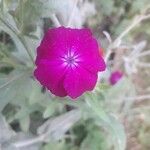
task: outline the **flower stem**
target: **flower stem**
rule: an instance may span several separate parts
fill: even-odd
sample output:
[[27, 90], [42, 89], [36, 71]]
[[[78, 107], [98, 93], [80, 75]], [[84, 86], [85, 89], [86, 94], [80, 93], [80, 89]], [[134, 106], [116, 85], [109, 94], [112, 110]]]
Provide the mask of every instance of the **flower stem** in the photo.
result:
[[72, 10], [71, 14], [68, 21], [67, 26], [70, 27], [73, 19], [74, 17], [75, 10], [77, 5], [79, 1], [80, 0], [75, 0]]
[[62, 26], [61, 25], [55, 14], [53, 14], [49, 17], [51, 17], [51, 19], [56, 27]]

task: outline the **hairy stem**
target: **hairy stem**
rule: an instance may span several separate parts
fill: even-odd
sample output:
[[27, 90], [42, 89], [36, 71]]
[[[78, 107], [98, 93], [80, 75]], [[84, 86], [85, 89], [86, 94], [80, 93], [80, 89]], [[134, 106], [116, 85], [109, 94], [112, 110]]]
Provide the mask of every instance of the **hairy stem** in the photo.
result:
[[55, 14], [52, 14], [50, 17], [56, 27], [62, 26], [61, 25], [57, 18]]
[[75, 0], [71, 14], [69, 18], [67, 26], [70, 27], [71, 24], [74, 16], [76, 6], [77, 6], [79, 0]]

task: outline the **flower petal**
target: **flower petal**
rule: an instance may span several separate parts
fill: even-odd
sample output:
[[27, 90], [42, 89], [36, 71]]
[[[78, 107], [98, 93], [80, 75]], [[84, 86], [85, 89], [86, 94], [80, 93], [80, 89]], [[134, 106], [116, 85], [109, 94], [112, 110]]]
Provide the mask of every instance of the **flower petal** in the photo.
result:
[[40, 45], [37, 49], [37, 53], [36, 64], [37, 66], [38, 64], [39, 63], [41, 59], [45, 59], [50, 60], [54, 58], [59, 57], [63, 55], [67, 52], [68, 48], [69, 38], [70, 40], [68, 32], [64, 27], [59, 27], [61, 28], [57, 28], [49, 29], [46, 33]]
[[93, 73], [97, 73], [99, 71], [104, 71], [106, 67], [106, 65], [102, 57], [100, 56], [99, 58], [95, 58], [95, 59], [87, 55], [84, 56], [84, 61], [81, 61], [80, 65], [84, 68]]
[[93, 38], [92, 35], [91, 31], [88, 29], [81, 29], [80, 31], [76, 30], [78, 31], [75, 30], [73, 35], [75, 35], [70, 38], [72, 40], [72, 44], [73, 44], [71, 48], [74, 52], [75, 54], [79, 55], [80, 59], [80, 65], [82, 65], [82, 67], [90, 71], [90, 72], [97, 73], [99, 71], [104, 71], [106, 67], [106, 65], [103, 58], [102, 57], [99, 52], [99, 47], [97, 42], [96, 39]]
[[68, 71], [65, 78], [64, 83], [64, 87], [68, 94], [71, 98], [76, 98], [83, 94], [85, 91], [89, 91], [93, 90], [96, 84], [97, 78], [97, 74], [93, 74], [90, 72], [89, 72], [83, 68], [81, 67], [77, 67], [79, 68], [68, 70]]
[[58, 61], [59, 60], [55, 61], [52, 61], [42, 60], [36, 69], [34, 73], [34, 74], [38, 81], [39, 80], [41, 84], [48, 88], [52, 93], [58, 96], [63, 97], [67, 95], [67, 94], [63, 86], [63, 82], [65, 77], [66, 67], [65, 69], [62, 65], [62, 62]]

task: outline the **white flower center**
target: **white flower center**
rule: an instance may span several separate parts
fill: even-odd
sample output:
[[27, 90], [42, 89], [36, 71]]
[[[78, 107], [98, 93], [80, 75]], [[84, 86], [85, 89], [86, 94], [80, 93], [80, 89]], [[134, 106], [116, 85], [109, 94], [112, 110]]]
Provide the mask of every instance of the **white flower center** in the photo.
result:
[[66, 54], [62, 57], [63, 63], [66, 67], [67, 66], [72, 67], [72, 68], [77, 66], [80, 60], [79, 57], [79, 55], [74, 53], [73, 51], [69, 50], [68, 50], [67, 54]]

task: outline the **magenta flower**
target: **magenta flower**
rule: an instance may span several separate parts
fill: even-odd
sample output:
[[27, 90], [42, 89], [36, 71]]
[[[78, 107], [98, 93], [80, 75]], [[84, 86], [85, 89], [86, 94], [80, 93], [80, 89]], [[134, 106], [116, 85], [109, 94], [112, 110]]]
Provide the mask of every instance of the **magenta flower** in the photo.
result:
[[117, 83], [123, 76], [123, 73], [119, 71], [116, 71], [112, 73], [109, 80], [111, 85], [113, 85]]
[[104, 71], [106, 66], [104, 61], [102, 57], [100, 56], [99, 52], [99, 48], [96, 40], [92, 36], [92, 32], [88, 29], [74, 29], [62, 27], [57, 28], [49, 29], [45, 35], [40, 45], [37, 49], [37, 53], [36, 64], [37, 68], [34, 72], [36, 79], [44, 86], [57, 96], [64, 97], [68, 95], [72, 98], [76, 98], [83, 94], [86, 91], [91, 91], [95, 87], [97, 80], [97, 75], [99, 71]]

